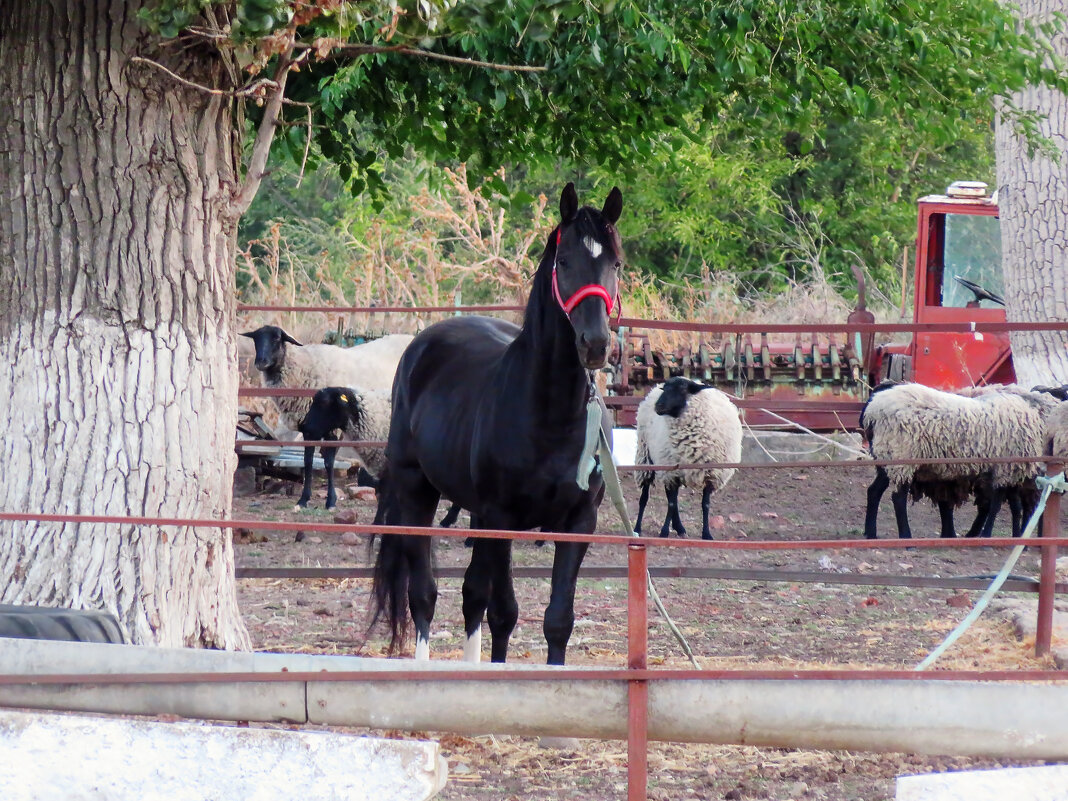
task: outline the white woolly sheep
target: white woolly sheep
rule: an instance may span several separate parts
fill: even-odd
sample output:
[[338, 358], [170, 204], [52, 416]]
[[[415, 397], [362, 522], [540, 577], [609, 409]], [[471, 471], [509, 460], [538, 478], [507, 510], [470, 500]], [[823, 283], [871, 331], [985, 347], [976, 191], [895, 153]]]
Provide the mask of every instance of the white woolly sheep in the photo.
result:
[[875, 389], [862, 411], [861, 423], [872, 456], [877, 460], [961, 458], [960, 462], [944, 464], [898, 465], [876, 468], [876, 477], [868, 489], [865, 522], [865, 537], [875, 539], [879, 501], [888, 486], [893, 486], [892, 499], [900, 538], [911, 538], [907, 515], [907, 499], [925, 497], [937, 502], [941, 520], [941, 537], [954, 537], [952, 508], [974, 496], [979, 512], [967, 536], [989, 536], [1003, 496], [1008, 498], [1013, 514], [1013, 535], [1019, 534], [1022, 507], [1034, 503], [1034, 479], [1040, 468], [1039, 463], [979, 464], [981, 458], [1041, 456], [1045, 441], [1045, 420], [1059, 402], [1050, 393], [1000, 385], [946, 392], [913, 383], [897, 384], [886, 383]]
[[1061, 459], [1068, 460], [1068, 404], [1061, 404], [1051, 413], [1047, 421], [1047, 445], [1046, 452]]
[[[742, 429], [738, 410], [725, 394], [709, 386], [681, 377], [676, 377], [649, 391], [637, 410], [637, 464], [663, 465], [713, 463], [738, 463], [741, 457]], [[640, 472], [637, 479], [642, 487], [635, 530], [639, 535], [650, 488], [659, 473], [667, 497], [668, 511], [660, 533], [660, 537], [668, 537], [671, 525], [680, 537], [686, 534], [678, 512], [678, 492], [680, 485], [702, 489], [702, 539], [712, 539], [709, 523], [709, 505], [712, 492], [722, 489], [735, 473], [734, 467]]]
[[[256, 348], [255, 366], [260, 372], [263, 386], [315, 389], [331, 386], [357, 386], [364, 390], [390, 390], [400, 357], [412, 339], [412, 335], [392, 334], [348, 348], [323, 344], [303, 345], [278, 326], [266, 325], [256, 330], [241, 334], [254, 340]], [[276, 397], [275, 401], [281, 412], [284, 424], [294, 431], [310, 409], [310, 399], [303, 397]]]

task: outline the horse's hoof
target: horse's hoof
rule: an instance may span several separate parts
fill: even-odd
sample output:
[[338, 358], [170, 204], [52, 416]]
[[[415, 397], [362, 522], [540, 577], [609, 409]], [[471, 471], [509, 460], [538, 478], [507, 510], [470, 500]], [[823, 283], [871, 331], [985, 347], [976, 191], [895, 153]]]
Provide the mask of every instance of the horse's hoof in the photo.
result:
[[661, 538], [668, 538], [670, 533], [669, 531], [665, 530], [659, 534], [660, 539]]
[[702, 540], [706, 540], [710, 541], [714, 539], [712, 535], [709, 533], [703, 533], [702, 536]]

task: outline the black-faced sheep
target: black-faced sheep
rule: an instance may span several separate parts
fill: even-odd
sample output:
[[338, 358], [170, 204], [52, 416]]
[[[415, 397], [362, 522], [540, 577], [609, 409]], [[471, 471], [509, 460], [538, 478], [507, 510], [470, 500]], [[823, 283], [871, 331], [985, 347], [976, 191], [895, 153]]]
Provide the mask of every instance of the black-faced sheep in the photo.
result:
[[[256, 350], [255, 364], [264, 386], [315, 389], [332, 386], [356, 386], [364, 390], [390, 390], [400, 357], [413, 337], [405, 334], [392, 334], [348, 348], [323, 344], [303, 345], [278, 326], [266, 325], [256, 330], [242, 333], [254, 341]], [[274, 399], [282, 415], [284, 425], [295, 431], [312, 404], [307, 397], [279, 397]]]
[[[637, 410], [637, 464], [663, 465], [711, 463], [738, 463], [741, 457], [742, 429], [738, 410], [725, 394], [709, 386], [677, 376], [649, 391]], [[712, 539], [709, 523], [710, 495], [727, 484], [735, 472], [735, 468], [714, 468], [705, 470], [649, 471], [637, 473], [641, 491], [635, 531], [639, 536], [650, 487], [659, 475], [664, 486], [669, 509], [660, 533], [660, 537], [668, 537], [672, 525], [679, 536], [686, 536], [678, 511], [678, 490], [681, 485], [702, 489], [702, 539]]]
[[[343, 439], [357, 441], [383, 441], [388, 437], [391, 405], [388, 390], [357, 390], [352, 388], [331, 386], [316, 391], [307, 414], [298, 427], [304, 440], [321, 441]], [[336, 491], [334, 485], [334, 465], [337, 448], [323, 445], [320, 450], [328, 480], [326, 509], [334, 508], [336, 504]], [[384, 451], [376, 446], [358, 449], [358, 456], [370, 474], [377, 477], [385, 465]], [[314, 446], [306, 446], [304, 454], [304, 485], [297, 507], [306, 507], [311, 497]]]
[[[308, 412], [299, 426], [303, 439], [310, 441], [348, 440], [357, 441], [384, 441], [388, 437], [391, 412], [390, 392], [382, 390], [363, 390], [346, 387], [326, 387], [316, 392]], [[386, 464], [384, 449], [369, 446], [356, 452], [368, 472], [369, 480], [364, 483], [377, 489], [378, 480]], [[337, 448], [323, 445], [320, 449], [328, 482], [326, 509], [336, 507], [336, 492], [334, 484], [334, 466]], [[310, 501], [313, 479], [314, 446], [305, 447], [304, 460], [303, 489], [296, 507], [304, 509]], [[460, 512], [459, 506], [453, 504], [442, 523], [443, 527], [454, 523]]]
[[1048, 392], [1030, 392], [1014, 386], [995, 386], [945, 392], [917, 384], [886, 384], [876, 387], [861, 413], [861, 423], [872, 457], [878, 460], [961, 458], [960, 462], [941, 464], [897, 465], [876, 468], [876, 477], [868, 489], [865, 522], [865, 537], [875, 539], [879, 499], [890, 485], [899, 538], [911, 538], [907, 514], [907, 498], [927, 497], [937, 503], [941, 520], [941, 537], [954, 537], [953, 508], [974, 496], [979, 511], [968, 536], [989, 536], [1003, 497], [1008, 499], [1013, 515], [1013, 535], [1019, 535], [1022, 514], [1035, 504], [1034, 479], [1040, 469], [1040, 463], [982, 464], [977, 461], [989, 457], [1040, 457], [1045, 444], [1046, 417], [1060, 402]]

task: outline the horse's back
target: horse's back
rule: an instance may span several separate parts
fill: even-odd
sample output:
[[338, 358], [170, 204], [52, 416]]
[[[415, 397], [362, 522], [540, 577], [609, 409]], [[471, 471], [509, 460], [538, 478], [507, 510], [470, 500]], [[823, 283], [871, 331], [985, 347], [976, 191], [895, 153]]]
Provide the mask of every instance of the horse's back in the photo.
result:
[[485, 374], [497, 363], [519, 331], [518, 326], [500, 319], [477, 316], [451, 318], [433, 325], [418, 334], [404, 352], [398, 367], [396, 385], [405, 389], [407, 393], [418, 393], [427, 386], [433, 386], [436, 381], [469, 381]]

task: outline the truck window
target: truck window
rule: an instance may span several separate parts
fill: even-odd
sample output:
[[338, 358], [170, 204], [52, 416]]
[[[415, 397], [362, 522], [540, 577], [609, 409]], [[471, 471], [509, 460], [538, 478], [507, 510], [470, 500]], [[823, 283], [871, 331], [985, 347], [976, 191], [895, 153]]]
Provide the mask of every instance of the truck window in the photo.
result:
[[[942, 285], [942, 305], [946, 307], [963, 307], [975, 298], [974, 293], [955, 280], [954, 276], [965, 278], [995, 294], [1003, 297], [1003, 284], [999, 222], [998, 217], [960, 214], [946, 214], [945, 221], [944, 269]], [[997, 308], [998, 304], [984, 299], [981, 303], [982, 308]]]

